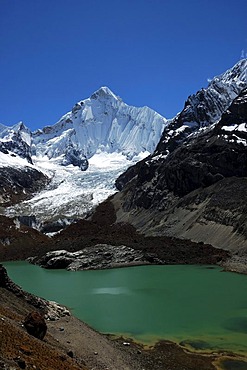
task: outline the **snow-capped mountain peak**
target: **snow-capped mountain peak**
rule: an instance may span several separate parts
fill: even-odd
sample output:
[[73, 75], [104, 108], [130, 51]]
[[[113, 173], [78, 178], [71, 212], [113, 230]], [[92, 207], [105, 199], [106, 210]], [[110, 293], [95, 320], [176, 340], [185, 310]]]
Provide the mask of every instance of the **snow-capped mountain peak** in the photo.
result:
[[71, 112], [64, 115], [55, 125], [45, 127], [41, 130], [36, 131], [33, 135], [33, 153], [39, 156], [48, 156], [48, 158], [56, 158], [63, 157], [67, 149], [70, 148], [86, 160], [90, 158], [99, 151], [109, 153], [121, 153], [130, 159], [142, 152], [152, 153], [158, 142], [164, 128], [167, 123], [166, 119], [148, 107], [140, 108], [129, 106], [125, 103], [107, 87], [102, 87], [92, 94], [90, 98], [80, 101], [74, 105]]

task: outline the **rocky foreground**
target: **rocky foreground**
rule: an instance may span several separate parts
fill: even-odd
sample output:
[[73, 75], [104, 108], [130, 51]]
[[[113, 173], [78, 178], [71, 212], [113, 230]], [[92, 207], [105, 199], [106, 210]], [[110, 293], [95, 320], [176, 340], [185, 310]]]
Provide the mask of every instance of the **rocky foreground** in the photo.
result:
[[[149, 348], [145, 348], [141, 345], [123, 338], [115, 338], [105, 335], [101, 335], [71, 315], [67, 309], [56, 304], [34, 296], [25, 292], [10, 280], [4, 267], [0, 266], [0, 369], [12, 370], [16, 369], [63, 370], [91, 369], [126, 370], [156, 369], [185, 370], [214, 370], [218, 368], [233, 370], [236, 366], [246, 366], [245, 358], [240, 358], [230, 353], [210, 354], [192, 353], [183, 347], [173, 343], [163, 341]], [[43, 317], [47, 330], [43, 339], [28, 332], [25, 318], [33, 312]]]

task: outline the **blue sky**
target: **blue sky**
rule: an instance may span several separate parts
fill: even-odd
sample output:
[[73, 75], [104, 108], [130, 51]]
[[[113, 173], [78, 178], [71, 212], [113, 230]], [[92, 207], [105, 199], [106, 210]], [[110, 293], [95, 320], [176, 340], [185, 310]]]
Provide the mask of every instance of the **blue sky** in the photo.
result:
[[187, 96], [208, 85], [207, 79], [219, 74], [231, 67], [239, 60], [242, 52], [247, 53], [247, 0], [239, 0], [122, 0], [0, 0], [0, 122], [10, 126], [21, 120], [33, 130], [49, 124], [53, 124], [78, 101], [88, 97], [101, 86], [107, 86], [128, 104], [138, 106], [147, 105], [166, 117], [171, 118], [182, 109]]

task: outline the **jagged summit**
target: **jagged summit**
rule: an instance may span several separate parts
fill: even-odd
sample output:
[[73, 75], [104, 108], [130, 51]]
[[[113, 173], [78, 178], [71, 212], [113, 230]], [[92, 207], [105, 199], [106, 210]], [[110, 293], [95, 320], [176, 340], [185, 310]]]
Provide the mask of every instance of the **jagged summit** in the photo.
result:
[[29, 129], [21, 122], [11, 127], [0, 125], [1, 152], [12, 152], [26, 158], [31, 164], [33, 156], [45, 157], [49, 160], [54, 159], [64, 165], [73, 164], [84, 170], [88, 167], [88, 160], [98, 152], [113, 153], [120, 153], [130, 159], [141, 153], [162, 153], [166, 155], [171, 152], [190, 135], [204, 127], [209, 126], [219, 120], [222, 114], [246, 85], [247, 81], [246, 71], [247, 67], [247, 59], [242, 59], [234, 66], [222, 74], [213, 78], [206, 89], [202, 89], [188, 97], [183, 110], [172, 120], [168, 121], [163, 117], [148, 107], [137, 108], [126, 104], [106, 86], [102, 86], [89, 97], [76, 103], [71, 111], [62, 116], [57, 123], [31, 133]]
[[0, 152], [14, 156], [18, 156], [25, 159], [30, 163], [32, 163], [31, 154], [31, 137], [32, 135], [30, 130], [25, 125], [21, 120], [20, 122], [10, 127], [5, 126], [1, 124], [0, 127]]
[[178, 146], [191, 134], [203, 128], [211, 125], [219, 120], [222, 114], [230, 105], [238, 95], [247, 85], [247, 59], [242, 59], [231, 68], [222, 74], [213, 78], [207, 88], [203, 88], [196, 93], [188, 97], [185, 103], [184, 108], [169, 124], [165, 129], [157, 148], [157, 152], [162, 152], [166, 155], [174, 150]]
[[230, 83], [235, 80], [237, 84], [243, 87], [244, 83], [245, 80], [246, 82], [247, 74], [247, 58], [243, 58], [232, 67], [225, 72], [218, 76], [214, 77], [214, 78], [210, 84], [220, 80], [225, 83]]
[[101, 98], [111, 97], [117, 100], [121, 100], [118, 96], [113, 93], [107, 86], [102, 86], [91, 95], [90, 99], [94, 99]]

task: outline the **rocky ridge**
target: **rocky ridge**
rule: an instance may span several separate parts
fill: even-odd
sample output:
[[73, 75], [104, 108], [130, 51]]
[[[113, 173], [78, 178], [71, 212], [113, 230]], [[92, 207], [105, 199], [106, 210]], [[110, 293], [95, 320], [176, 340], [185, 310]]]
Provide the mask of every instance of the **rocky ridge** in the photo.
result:
[[[177, 148], [184, 143], [194, 135], [196, 136], [202, 131], [216, 123], [220, 119], [223, 114], [237, 97], [247, 86], [247, 59], [242, 59], [234, 66], [221, 75], [212, 79], [207, 88], [203, 88], [195, 94], [190, 96], [186, 101], [183, 109], [174, 119], [170, 120], [164, 130], [160, 140], [154, 152], [148, 157], [134, 166], [129, 168], [124, 174], [117, 179], [116, 184], [118, 189], [121, 190], [125, 184], [135, 177], [140, 167], [149, 166], [150, 159], [153, 162], [157, 161], [157, 167], [168, 154], [173, 152]], [[152, 176], [149, 173], [145, 176]]]
[[[135, 228], [128, 223], [116, 223], [116, 216], [112, 201], [109, 199], [98, 206], [93, 214], [86, 220], [81, 220], [65, 229], [53, 237], [49, 245], [51, 252], [46, 253], [47, 247], [39, 251], [35, 250], [30, 250], [30, 256], [29, 261], [47, 268], [66, 268], [71, 270], [84, 269], [100, 269], [138, 265], [155, 264], [221, 264], [225, 262], [229, 256], [228, 252], [221, 249], [216, 249], [209, 245], [201, 243], [197, 243], [172, 237], [159, 236], [151, 237], [147, 237], [137, 232]], [[18, 258], [18, 252], [15, 258]]]
[[218, 121], [222, 115], [235, 99], [247, 85], [247, 59], [242, 59], [235, 65], [233, 67], [222, 74], [213, 78], [207, 88], [203, 88], [196, 93], [188, 97], [186, 101], [183, 109], [168, 125], [165, 129], [155, 151], [154, 156], [161, 153], [166, 155], [171, 152], [181, 144], [186, 138], [202, 129], [211, 125]]

